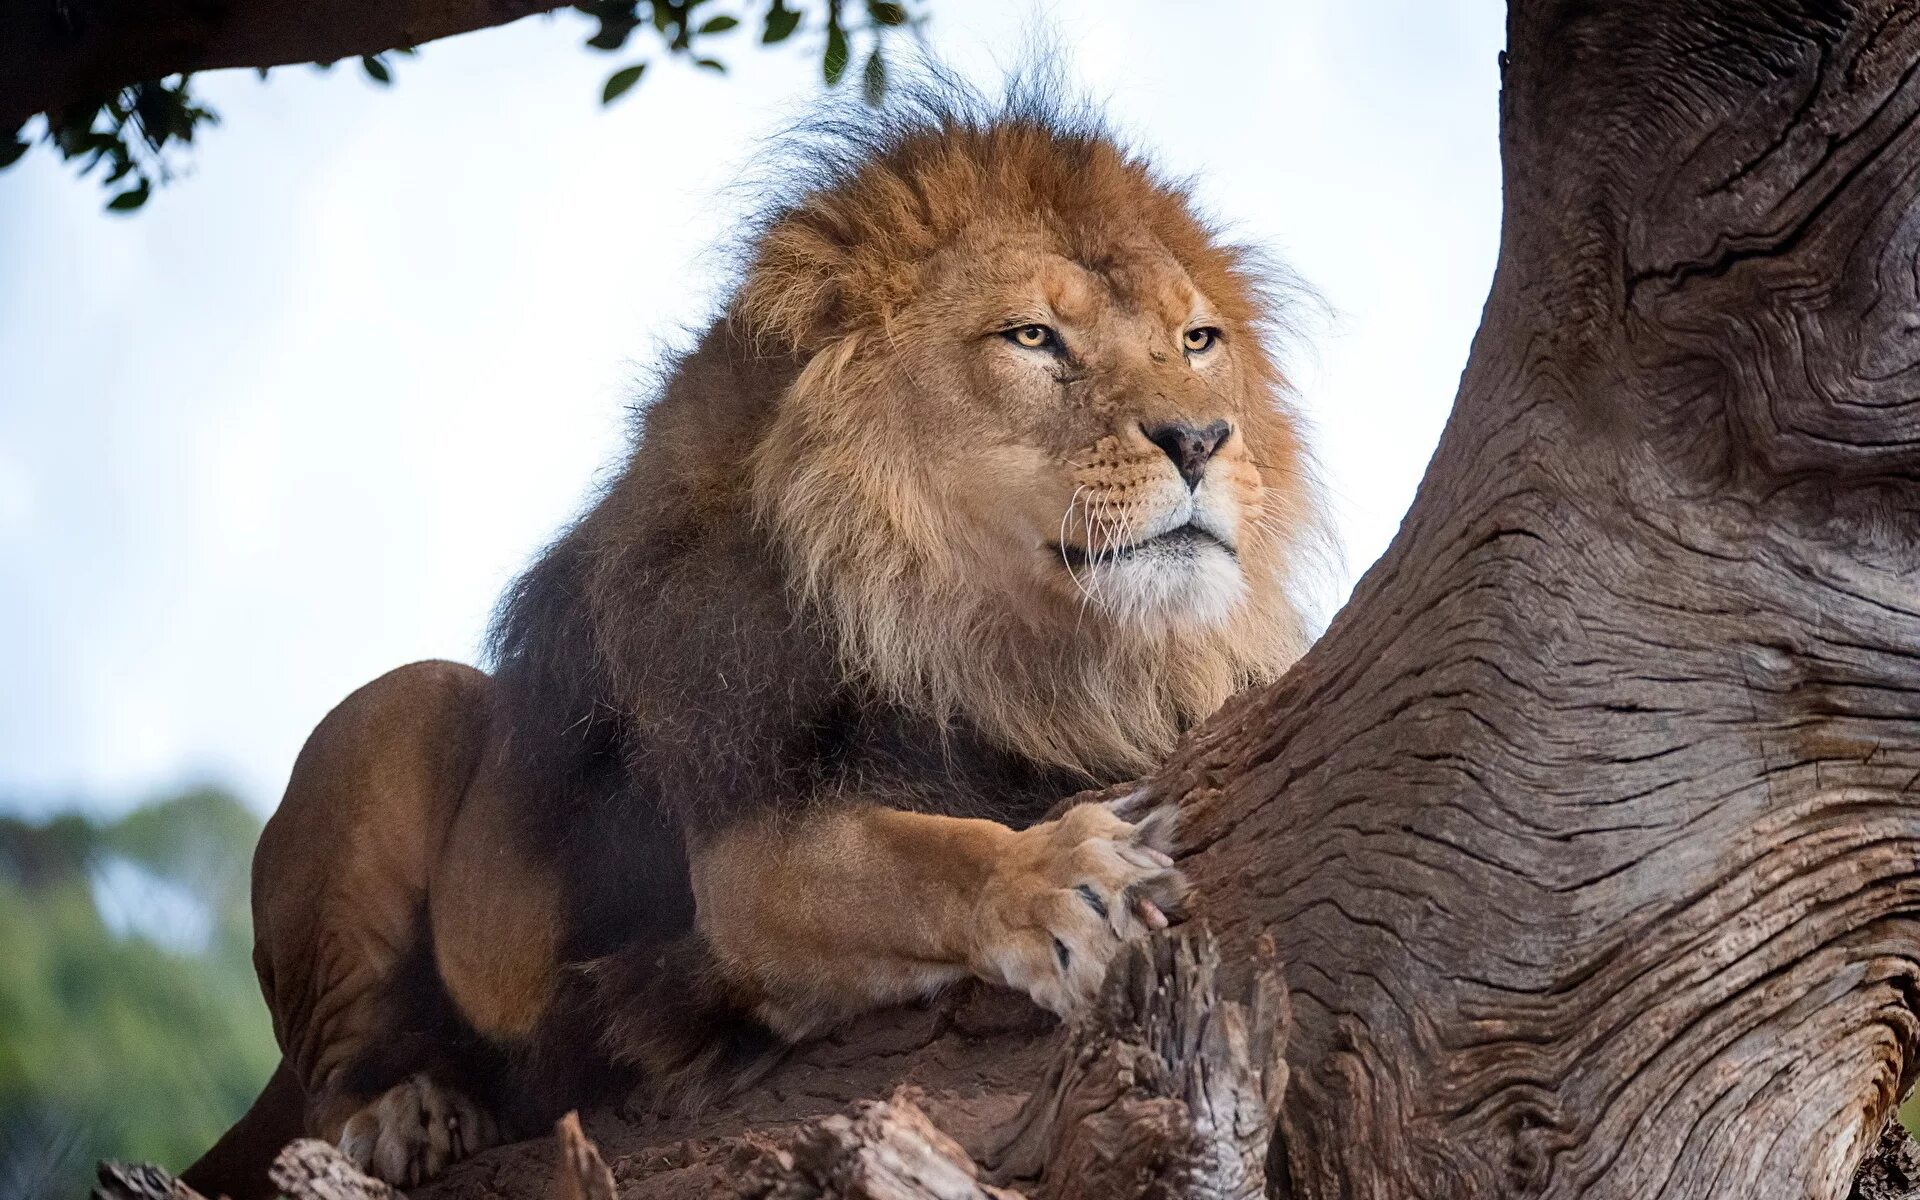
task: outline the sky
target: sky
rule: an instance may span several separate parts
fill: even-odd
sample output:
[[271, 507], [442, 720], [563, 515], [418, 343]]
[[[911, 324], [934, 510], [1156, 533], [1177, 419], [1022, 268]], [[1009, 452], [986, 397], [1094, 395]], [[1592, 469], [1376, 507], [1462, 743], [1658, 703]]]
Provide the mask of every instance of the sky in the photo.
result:
[[[633, 57], [584, 50], [593, 23], [569, 12], [426, 45], [383, 90], [350, 67], [205, 74], [194, 83], [224, 118], [193, 147], [188, 173], [131, 218], [101, 212], [102, 192], [40, 148], [0, 177], [0, 810], [39, 813], [73, 805], [109, 814], [191, 782], [224, 782], [262, 813], [272, 808], [306, 732], [345, 693], [395, 665], [429, 656], [475, 661], [491, 607], [506, 584], [623, 456], [625, 405], [645, 391], [650, 370], [715, 309], [743, 205], [729, 189], [820, 91], [816, 42], [766, 51], [736, 32], [727, 77], [664, 63], [609, 109], [597, 103], [604, 77]], [[1172, 174], [1194, 177], [1202, 204], [1238, 237], [1268, 246], [1326, 301], [1285, 356], [1310, 420], [1350, 584], [1392, 538], [1444, 423], [1491, 278], [1498, 240], [1497, 66], [1504, 16], [1497, 0], [1058, 0], [929, 0], [928, 45], [970, 79], [991, 87], [1038, 36], [1058, 45], [1073, 81]]]

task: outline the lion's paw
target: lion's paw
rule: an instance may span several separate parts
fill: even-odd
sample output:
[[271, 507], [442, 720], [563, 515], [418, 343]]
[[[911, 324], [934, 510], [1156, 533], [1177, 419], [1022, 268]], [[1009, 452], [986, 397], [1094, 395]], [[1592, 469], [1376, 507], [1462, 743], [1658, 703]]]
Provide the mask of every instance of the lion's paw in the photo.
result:
[[1174, 810], [1154, 809], [1136, 823], [1122, 819], [1106, 804], [1089, 803], [1072, 808], [1059, 818], [1019, 832], [995, 866], [982, 898], [973, 959], [981, 975], [1026, 992], [1039, 1004], [1063, 1016], [1069, 1016], [1096, 996], [1110, 963], [1125, 943], [1167, 925], [1186, 900], [1190, 888], [1169, 855]]
[[393, 1087], [350, 1118], [342, 1129], [338, 1147], [364, 1172], [398, 1187], [412, 1187], [439, 1173], [444, 1167], [498, 1143], [498, 1126], [491, 1114], [460, 1092], [441, 1086], [421, 1072]]

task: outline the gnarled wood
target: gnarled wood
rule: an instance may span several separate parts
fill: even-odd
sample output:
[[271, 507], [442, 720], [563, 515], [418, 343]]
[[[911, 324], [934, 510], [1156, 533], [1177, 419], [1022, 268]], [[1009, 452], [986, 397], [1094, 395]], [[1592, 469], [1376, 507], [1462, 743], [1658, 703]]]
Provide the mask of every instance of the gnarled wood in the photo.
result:
[[982, 1182], [979, 1169], [964, 1148], [936, 1128], [904, 1089], [885, 1102], [861, 1102], [854, 1115], [827, 1117], [802, 1129], [789, 1149], [774, 1151], [750, 1173], [742, 1195], [752, 1200], [1027, 1200], [1023, 1195]]
[[1246, 1003], [1220, 996], [1219, 956], [1211, 935], [1162, 936], [1134, 947], [1111, 968], [1098, 1010], [1071, 1029], [1058, 1056], [1011, 1126], [999, 1132], [987, 1158], [998, 1177], [1046, 1200], [1098, 1200], [1144, 1193], [1199, 1200], [1255, 1200], [1265, 1194], [1267, 1151], [1286, 1084], [1287, 1005], [1284, 986], [1271, 964], [1255, 976]]
[[1856, 1178], [1849, 1200], [1920, 1200], [1920, 1146], [1899, 1123], [1891, 1123], [1881, 1136], [1873, 1152], [1863, 1164]]
[[97, 1164], [97, 1181], [91, 1193], [92, 1200], [207, 1200], [202, 1195], [160, 1167], [149, 1163], [123, 1163], [109, 1160]]
[[300, 1139], [291, 1143], [278, 1155], [269, 1172], [273, 1184], [293, 1200], [398, 1200], [401, 1194], [389, 1185], [365, 1174], [340, 1149], [315, 1139]]
[[[1181, 1200], [1247, 1200], [1264, 1194], [1264, 1160], [1286, 1080], [1287, 1005], [1277, 966], [1269, 960], [1232, 994], [1211, 935], [1182, 928], [1157, 935], [1116, 961], [1097, 1010], [1075, 1026], [1045, 1035], [1051, 1020], [1014, 995], [969, 987], [922, 1013], [880, 1014], [840, 1039], [814, 1044], [719, 1110], [695, 1117], [636, 1116], [602, 1122], [597, 1131], [621, 1200], [707, 1200], [711, 1197], [798, 1198], [965, 1197], [969, 1200], [1117, 1200], [1139, 1195]], [[526, 1193], [533, 1177], [546, 1177], [543, 1147], [506, 1147], [482, 1156], [414, 1194], [430, 1200], [463, 1200]]]

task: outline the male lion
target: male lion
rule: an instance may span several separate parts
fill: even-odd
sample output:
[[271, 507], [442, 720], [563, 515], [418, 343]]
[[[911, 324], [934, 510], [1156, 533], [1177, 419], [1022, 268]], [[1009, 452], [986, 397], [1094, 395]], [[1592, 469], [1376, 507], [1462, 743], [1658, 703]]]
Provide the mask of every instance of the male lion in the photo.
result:
[[253, 1110], [185, 1177], [207, 1194], [262, 1195], [266, 1158], [291, 1136], [325, 1137], [381, 1178], [403, 1185], [616, 1086], [697, 1084], [852, 1015], [973, 975], [1018, 989], [1062, 1015], [1090, 997], [1121, 942], [1162, 924], [1184, 897], [1161, 812], [1134, 823], [1096, 803], [1045, 818], [1065, 795], [1139, 776], [1238, 688], [1279, 675], [1305, 641], [1288, 582], [1314, 502], [1281, 377], [1263, 344], [1273, 314], [1256, 267], [1197, 218], [1186, 197], [1085, 118], [1028, 95], [996, 107], [948, 95], [814, 131], [805, 182], [766, 216], [733, 299], [647, 409], [626, 469], [516, 584], [496, 623], [493, 675], [441, 661], [407, 665], [361, 688], [325, 718], [305, 747], [254, 859], [255, 960], [285, 1058]]

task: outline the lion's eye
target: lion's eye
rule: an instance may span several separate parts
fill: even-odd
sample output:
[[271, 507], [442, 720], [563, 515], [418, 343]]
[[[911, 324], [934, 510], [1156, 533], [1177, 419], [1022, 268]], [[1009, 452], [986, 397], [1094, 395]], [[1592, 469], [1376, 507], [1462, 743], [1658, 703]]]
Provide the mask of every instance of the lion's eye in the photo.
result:
[[1057, 334], [1051, 327], [1039, 324], [1022, 325], [1005, 331], [1003, 335], [1018, 346], [1030, 349], [1042, 349], [1055, 347], [1058, 343]]
[[1183, 340], [1184, 350], [1189, 353], [1203, 353], [1213, 348], [1220, 339], [1220, 331], [1213, 327], [1197, 327], [1186, 331]]

